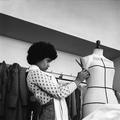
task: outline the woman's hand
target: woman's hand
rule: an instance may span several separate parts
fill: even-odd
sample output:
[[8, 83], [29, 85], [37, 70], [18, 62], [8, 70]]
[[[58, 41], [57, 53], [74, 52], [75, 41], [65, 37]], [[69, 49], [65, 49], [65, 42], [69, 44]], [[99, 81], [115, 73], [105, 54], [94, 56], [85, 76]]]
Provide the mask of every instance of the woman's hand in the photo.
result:
[[82, 71], [78, 73], [77, 78], [78, 79], [82, 82], [83, 81], [86, 79], [88, 79], [90, 75], [89, 71], [85, 69], [82, 70]]
[[88, 79], [90, 75], [89, 71], [85, 69], [82, 70], [82, 71], [78, 73], [76, 78], [75, 83], [78, 85], [83, 81], [86, 79]]

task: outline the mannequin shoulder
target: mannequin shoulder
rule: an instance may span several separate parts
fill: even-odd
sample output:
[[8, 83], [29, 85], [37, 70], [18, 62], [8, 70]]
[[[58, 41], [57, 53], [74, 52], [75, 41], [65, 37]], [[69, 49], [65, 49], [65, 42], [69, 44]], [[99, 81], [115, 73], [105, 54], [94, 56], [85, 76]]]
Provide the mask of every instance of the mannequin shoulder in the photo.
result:
[[87, 55], [89, 56], [81, 57], [81, 59], [82, 63], [84, 67], [84, 68], [88, 69], [90, 65], [93, 60], [93, 56], [91, 55]]
[[109, 59], [104, 57], [105, 58], [102, 58], [103, 63], [108, 66], [110, 67], [114, 67], [114, 62], [113, 61]]

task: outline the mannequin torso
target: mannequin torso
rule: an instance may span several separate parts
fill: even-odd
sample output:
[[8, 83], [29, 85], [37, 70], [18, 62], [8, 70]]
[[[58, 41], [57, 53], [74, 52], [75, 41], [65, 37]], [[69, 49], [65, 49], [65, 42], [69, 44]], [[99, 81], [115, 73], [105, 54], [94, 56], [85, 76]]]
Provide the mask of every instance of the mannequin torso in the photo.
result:
[[84, 98], [83, 105], [83, 117], [84, 117], [90, 113], [101, 107], [105, 104], [118, 104], [116, 97], [112, 88], [114, 76], [115, 71], [114, 68], [114, 63], [110, 60], [104, 57], [103, 54], [103, 49], [96, 49], [92, 52], [94, 53], [90, 55], [82, 58], [82, 63], [83, 61], [84, 68], [88, 69], [90, 73], [90, 76], [88, 80], [87, 81], [87, 91]]

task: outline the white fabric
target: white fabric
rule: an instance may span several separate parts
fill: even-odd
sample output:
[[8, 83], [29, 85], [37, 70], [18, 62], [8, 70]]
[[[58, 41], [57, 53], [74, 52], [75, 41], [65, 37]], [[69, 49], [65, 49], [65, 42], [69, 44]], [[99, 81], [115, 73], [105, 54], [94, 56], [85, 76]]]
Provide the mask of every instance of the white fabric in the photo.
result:
[[[55, 120], [68, 120], [68, 110], [67, 105], [65, 99], [66, 98], [59, 99], [59, 100], [54, 98], [54, 102], [55, 114]], [[56, 80], [56, 79], [53, 78], [55, 77], [52, 78], [54, 83], [57, 84], [58, 84]]]
[[107, 105], [103, 105], [105, 106], [93, 112], [81, 120], [120, 120], [120, 105], [110, 104], [105, 104]]
[[59, 99], [61, 100], [54, 99], [55, 115], [56, 116], [55, 120], [68, 120], [68, 110], [65, 99]]

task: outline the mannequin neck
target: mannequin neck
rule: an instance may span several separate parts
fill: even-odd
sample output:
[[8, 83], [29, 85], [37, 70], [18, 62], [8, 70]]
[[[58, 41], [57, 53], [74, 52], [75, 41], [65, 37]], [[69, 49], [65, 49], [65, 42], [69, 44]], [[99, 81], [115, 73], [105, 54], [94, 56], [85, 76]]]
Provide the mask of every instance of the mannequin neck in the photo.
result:
[[103, 49], [97, 49], [97, 48], [93, 50], [93, 54], [97, 55], [98, 56], [103, 56]]

